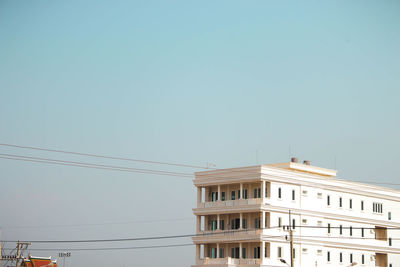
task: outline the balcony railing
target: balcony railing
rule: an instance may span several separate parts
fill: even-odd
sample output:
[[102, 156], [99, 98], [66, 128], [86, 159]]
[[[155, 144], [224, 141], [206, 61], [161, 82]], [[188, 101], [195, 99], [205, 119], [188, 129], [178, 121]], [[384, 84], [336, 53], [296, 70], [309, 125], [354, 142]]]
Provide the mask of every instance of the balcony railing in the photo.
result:
[[207, 258], [201, 259], [199, 260], [199, 264], [204, 265], [208, 264], [213, 265], [218, 265], [216, 264], [222, 265], [226, 264], [233, 265], [239, 265], [243, 264], [248, 265], [252, 265], [261, 264], [261, 260], [259, 259], [239, 259], [228, 257], [224, 258]]
[[221, 207], [230, 207], [248, 205], [260, 205], [264, 203], [262, 198], [254, 198], [250, 199], [245, 199], [231, 200], [223, 201], [205, 202], [199, 204], [198, 208], [202, 208]]

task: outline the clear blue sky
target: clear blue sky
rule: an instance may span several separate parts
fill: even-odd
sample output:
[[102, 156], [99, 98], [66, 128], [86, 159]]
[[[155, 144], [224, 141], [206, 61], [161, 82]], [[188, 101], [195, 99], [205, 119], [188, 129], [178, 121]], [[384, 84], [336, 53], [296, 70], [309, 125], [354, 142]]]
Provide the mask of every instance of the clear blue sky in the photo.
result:
[[[2, 1], [0, 7], [0, 142], [202, 165], [212, 161], [220, 168], [251, 165], [258, 163], [282, 162], [289, 160], [289, 152], [316, 165], [331, 168], [337, 166], [341, 178], [357, 180], [396, 182], [399, 176], [400, 120], [400, 2], [396, 1], [170, 1]], [[194, 233], [195, 227], [191, 209], [195, 203], [195, 191], [190, 179], [96, 170], [9, 161], [1, 159], [0, 224], [3, 228], [2, 239], [72, 239], [162, 235]], [[110, 252], [74, 252], [68, 266], [162, 266], [167, 267], [188, 266], [194, 262], [194, 247]], [[46, 154], [0, 148], [0, 153], [9, 153], [50, 156]], [[115, 246], [151, 245], [155, 242], [137, 242]], [[191, 240], [168, 240], [162, 244], [187, 243]], [[76, 226], [43, 228], [39, 226], [72, 224]], [[140, 220], [165, 220], [158, 222], [137, 222]], [[17, 226], [35, 226], [35, 228], [9, 228]], [[102, 222], [107, 225], [86, 226]], [[127, 224], [109, 224], [116, 222], [131, 222]], [[40, 252], [44, 257], [52, 252]]]

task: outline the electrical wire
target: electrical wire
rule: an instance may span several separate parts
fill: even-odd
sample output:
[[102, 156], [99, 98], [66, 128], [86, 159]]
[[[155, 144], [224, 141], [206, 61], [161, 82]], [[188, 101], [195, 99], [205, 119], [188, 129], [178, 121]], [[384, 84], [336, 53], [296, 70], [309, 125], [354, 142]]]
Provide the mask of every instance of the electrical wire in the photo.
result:
[[34, 150], [51, 152], [67, 154], [75, 155], [92, 157], [109, 159], [127, 161], [146, 163], [164, 165], [174, 166], [181, 167], [194, 168], [205, 169], [209, 169], [209, 168], [201, 166], [176, 163], [157, 161], [138, 159], [120, 157], [103, 155], [99, 154], [95, 154], [79, 152], [68, 151], [62, 150], [52, 149], [40, 147], [25, 146], [12, 144], [2, 143], [0, 143], [0, 146], [3, 146], [17, 148]]
[[0, 158], [6, 159], [26, 161], [43, 163], [52, 164], [72, 166], [88, 168], [102, 169], [109, 170], [121, 171], [141, 173], [150, 174], [164, 175], [171, 176], [191, 178], [193, 175], [189, 173], [172, 172], [166, 171], [162, 171], [151, 169], [145, 169], [125, 167], [112, 165], [108, 165], [88, 163], [83, 162], [71, 161], [60, 160], [47, 158], [36, 157], [24, 156], [12, 154], [4, 154], [0, 153]]

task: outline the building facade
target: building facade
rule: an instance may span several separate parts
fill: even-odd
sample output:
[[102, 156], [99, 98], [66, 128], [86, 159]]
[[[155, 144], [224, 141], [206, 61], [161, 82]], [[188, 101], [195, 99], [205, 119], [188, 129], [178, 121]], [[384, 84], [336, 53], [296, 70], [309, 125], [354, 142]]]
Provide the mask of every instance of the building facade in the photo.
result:
[[[197, 207], [193, 209], [196, 220], [196, 236], [192, 238], [196, 246], [196, 264], [192, 267], [277, 266], [289, 266], [293, 255], [293, 267], [331, 266], [400, 267], [400, 191], [336, 178], [336, 171], [313, 166], [306, 160], [302, 165], [294, 157], [291, 162], [286, 163], [207, 171], [195, 173], [194, 184], [197, 188]], [[292, 228], [293, 240], [293, 249], [291, 254], [288, 226]]]

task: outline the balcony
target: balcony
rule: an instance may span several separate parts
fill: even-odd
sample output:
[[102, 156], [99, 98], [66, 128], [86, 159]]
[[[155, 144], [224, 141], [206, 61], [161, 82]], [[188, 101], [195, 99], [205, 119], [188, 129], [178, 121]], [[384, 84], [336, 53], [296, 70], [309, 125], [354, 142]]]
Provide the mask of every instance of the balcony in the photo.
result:
[[248, 265], [260, 265], [261, 263], [261, 259], [239, 259], [228, 257], [224, 258], [209, 258], [199, 259], [198, 261], [198, 265], [227, 265], [231, 266]]
[[265, 203], [262, 198], [253, 198], [249, 199], [243, 199], [233, 200], [221, 201], [205, 202], [199, 203], [198, 208], [211, 208], [218, 207], [222, 208], [227, 207], [233, 207], [251, 205], [260, 205]]

